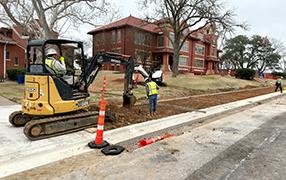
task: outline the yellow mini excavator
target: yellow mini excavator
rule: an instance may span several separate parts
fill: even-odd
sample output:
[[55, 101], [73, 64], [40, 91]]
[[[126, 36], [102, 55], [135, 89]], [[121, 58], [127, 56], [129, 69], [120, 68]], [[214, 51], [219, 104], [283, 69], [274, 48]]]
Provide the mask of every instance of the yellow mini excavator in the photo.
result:
[[[29, 41], [27, 48], [27, 62], [28, 60], [27, 73], [25, 76], [25, 87], [24, 98], [22, 101], [22, 110], [12, 113], [9, 118], [10, 123], [16, 126], [24, 126], [24, 133], [29, 139], [34, 140], [42, 139], [84, 129], [96, 125], [97, 121], [98, 112], [87, 110], [90, 105], [88, 98], [89, 97], [88, 88], [92, 83], [100, 70], [103, 64], [107, 63], [118, 64], [122, 64], [126, 65], [123, 99], [123, 106], [131, 106], [135, 104], [136, 99], [132, 92], [132, 77], [134, 69], [134, 63], [131, 57], [125, 55], [113, 53], [108, 53], [104, 52], [98, 53], [88, 61], [84, 59], [83, 42], [59, 39], [49, 39], [47, 40], [35, 40]], [[57, 50], [60, 56], [64, 56], [67, 73], [63, 75], [56, 74], [45, 62], [47, 48], [52, 48]]]

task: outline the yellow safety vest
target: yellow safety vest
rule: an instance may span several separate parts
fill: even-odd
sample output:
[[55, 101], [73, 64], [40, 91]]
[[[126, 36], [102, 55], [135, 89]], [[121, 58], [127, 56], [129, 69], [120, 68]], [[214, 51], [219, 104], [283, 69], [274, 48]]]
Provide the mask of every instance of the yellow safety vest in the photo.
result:
[[45, 64], [50, 68], [55, 71], [56, 74], [58, 74], [58, 72], [55, 66], [55, 60], [47, 58], [45, 60]]
[[152, 81], [147, 83], [149, 90], [149, 96], [156, 94], [158, 94], [157, 87], [156, 83]]
[[[56, 60], [47, 58], [45, 60], [45, 64], [49, 66], [56, 74], [57, 76], [59, 73], [55, 66]], [[60, 61], [64, 61], [64, 57], [60, 57]]]

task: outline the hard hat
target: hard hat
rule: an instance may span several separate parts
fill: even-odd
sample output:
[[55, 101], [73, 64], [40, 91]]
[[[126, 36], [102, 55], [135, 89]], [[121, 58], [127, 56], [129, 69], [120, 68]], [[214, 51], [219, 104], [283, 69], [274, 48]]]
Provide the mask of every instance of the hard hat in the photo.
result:
[[150, 80], [148, 76], [147, 78], [144, 79], [145, 83], [146, 82]]
[[48, 56], [52, 55], [56, 55], [57, 53], [57, 51], [55, 49], [51, 48], [49, 50], [48, 48], [46, 55]]

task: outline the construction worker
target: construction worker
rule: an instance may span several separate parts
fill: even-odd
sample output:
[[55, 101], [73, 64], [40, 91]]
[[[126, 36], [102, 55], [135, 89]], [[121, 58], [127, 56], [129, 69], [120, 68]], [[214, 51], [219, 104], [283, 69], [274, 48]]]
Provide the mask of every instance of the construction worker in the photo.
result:
[[283, 92], [282, 85], [282, 81], [283, 77], [279, 77], [281, 78], [277, 79], [275, 85], [276, 85], [275, 92], [276, 92], [279, 86], [280, 89], [281, 94]]
[[66, 66], [64, 61], [64, 57], [59, 57], [59, 56], [56, 50], [52, 48], [51, 48], [47, 50], [46, 56], [45, 63], [48, 67], [54, 71], [56, 75], [62, 75], [66, 74]]
[[148, 115], [152, 116], [156, 115], [156, 110], [158, 94], [159, 86], [149, 78], [147, 78], [145, 79], [146, 85], [145, 84], [146, 88], [146, 97], [148, 98], [149, 102], [149, 112], [150, 114]]

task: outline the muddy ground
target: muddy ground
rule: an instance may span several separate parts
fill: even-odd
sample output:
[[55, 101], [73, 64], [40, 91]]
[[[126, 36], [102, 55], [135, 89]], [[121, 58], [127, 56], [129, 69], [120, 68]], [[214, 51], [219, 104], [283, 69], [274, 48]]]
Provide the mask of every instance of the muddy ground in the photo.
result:
[[184, 98], [169, 100], [158, 100], [157, 115], [152, 117], [148, 117], [148, 105], [146, 104], [147, 100], [146, 99], [144, 103], [142, 100], [138, 102], [139, 104], [131, 108], [127, 108], [121, 107], [120, 103], [111, 102], [107, 102], [107, 112], [114, 112], [115, 119], [111, 121], [107, 119], [105, 125], [105, 129], [108, 130], [133, 124], [148, 121], [153, 119], [157, 119], [168, 116], [183, 113], [214, 106], [231, 102], [248, 98], [265, 94], [272, 93], [273, 91], [273, 87], [265, 87], [261, 88], [253, 88], [227, 92], [209, 94], [195, 95]]

